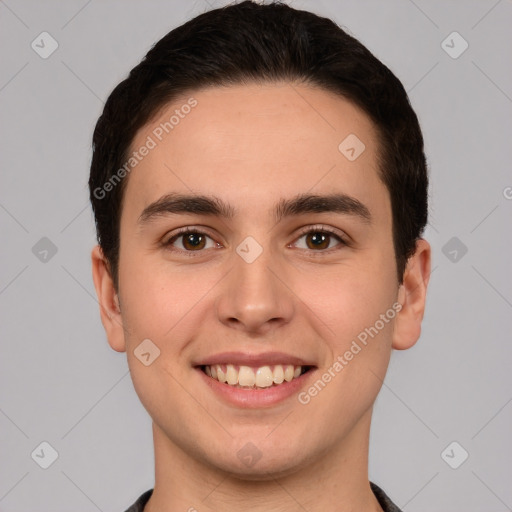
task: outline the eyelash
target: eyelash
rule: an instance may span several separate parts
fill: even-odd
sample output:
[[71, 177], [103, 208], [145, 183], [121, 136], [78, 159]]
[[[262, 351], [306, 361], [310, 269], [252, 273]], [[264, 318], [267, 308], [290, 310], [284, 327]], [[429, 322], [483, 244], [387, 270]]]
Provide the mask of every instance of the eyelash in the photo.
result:
[[[297, 240], [301, 238], [305, 235], [313, 233], [317, 234], [319, 233], [329, 235], [335, 238], [339, 241], [339, 245], [333, 248], [318, 251], [307, 249], [302, 249], [310, 252], [315, 256], [320, 256], [326, 253], [330, 253], [337, 248], [349, 246], [348, 241], [343, 236], [331, 229], [320, 225], [315, 225], [304, 229], [300, 231], [296, 239]], [[172, 247], [172, 243], [185, 234], [195, 234], [204, 235], [213, 240], [213, 238], [205, 232], [191, 227], [185, 227], [180, 229], [171, 237], [162, 243], [163, 247], [173, 252], [180, 252], [185, 254], [190, 257], [195, 257], [199, 253], [204, 252], [204, 250], [193, 251], [189, 251], [181, 249], [176, 249]]]

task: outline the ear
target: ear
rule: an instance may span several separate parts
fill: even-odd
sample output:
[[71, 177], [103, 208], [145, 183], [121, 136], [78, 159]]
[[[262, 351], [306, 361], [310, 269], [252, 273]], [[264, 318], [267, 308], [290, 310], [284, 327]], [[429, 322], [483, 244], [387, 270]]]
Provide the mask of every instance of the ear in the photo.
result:
[[119, 301], [111, 276], [107, 260], [104, 256], [100, 246], [96, 244], [91, 253], [93, 279], [100, 308], [100, 314], [102, 323], [106, 332], [107, 338], [110, 345], [115, 351], [122, 352], [126, 351], [123, 323]]
[[413, 346], [419, 338], [421, 331], [421, 324], [424, 314], [426, 299], [426, 293], [431, 271], [431, 248], [429, 243], [423, 239], [419, 239], [416, 243], [416, 249], [413, 255], [408, 260], [404, 274], [403, 283], [400, 285], [398, 293], [398, 302], [403, 306], [396, 317], [393, 335], [392, 346], [394, 349], [401, 350], [407, 349]]

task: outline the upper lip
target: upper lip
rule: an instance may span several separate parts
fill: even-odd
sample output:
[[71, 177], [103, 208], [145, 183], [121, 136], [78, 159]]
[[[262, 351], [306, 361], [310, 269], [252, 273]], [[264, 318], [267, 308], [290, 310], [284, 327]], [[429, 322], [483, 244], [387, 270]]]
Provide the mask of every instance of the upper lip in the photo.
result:
[[232, 364], [240, 366], [246, 366], [259, 367], [265, 365], [274, 365], [279, 364], [283, 365], [306, 366], [313, 366], [315, 365], [295, 356], [285, 353], [272, 351], [263, 353], [251, 354], [239, 352], [225, 352], [216, 354], [205, 358], [194, 364], [194, 366], [209, 366], [217, 364]]

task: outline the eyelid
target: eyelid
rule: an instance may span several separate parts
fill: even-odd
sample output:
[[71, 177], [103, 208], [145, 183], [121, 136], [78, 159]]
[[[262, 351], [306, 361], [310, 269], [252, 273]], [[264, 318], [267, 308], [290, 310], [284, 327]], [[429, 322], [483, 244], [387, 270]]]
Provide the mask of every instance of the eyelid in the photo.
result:
[[311, 232], [322, 232], [334, 235], [340, 238], [341, 241], [348, 244], [348, 236], [342, 231], [323, 224], [316, 224], [314, 225], [305, 227], [300, 230], [297, 236], [298, 238], [302, 236]]

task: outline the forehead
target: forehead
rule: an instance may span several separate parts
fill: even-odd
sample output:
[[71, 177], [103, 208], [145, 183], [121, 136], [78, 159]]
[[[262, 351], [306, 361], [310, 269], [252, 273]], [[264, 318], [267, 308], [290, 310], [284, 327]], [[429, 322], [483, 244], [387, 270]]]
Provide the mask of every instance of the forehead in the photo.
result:
[[381, 195], [384, 202], [380, 207], [385, 208], [387, 192], [378, 176], [377, 165], [377, 135], [375, 127], [367, 115], [345, 98], [317, 88], [286, 83], [207, 88], [192, 92], [166, 106], [152, 121], [138, 132], [131, 146], [133, 152], [146, 145], [153, 146], [130, 173], [125, 194], [126, 202], [134, 215], [166, 192], [174, 191], [222, 196], [229, 204], [238, 204], [248, 215], [259, 210], [276, 198], [304, 193], [329, 193], [336, 190], [353, 195], [364, 201], [373, 201]]

